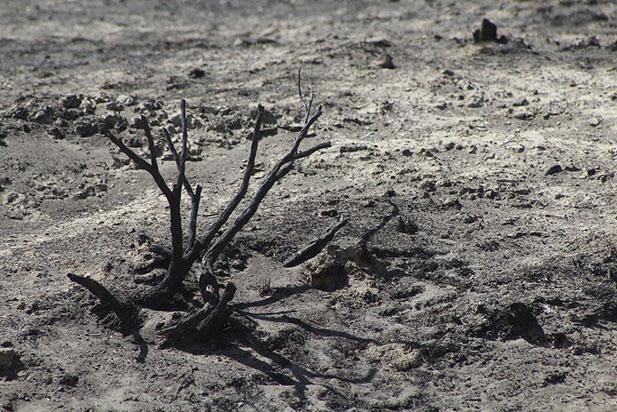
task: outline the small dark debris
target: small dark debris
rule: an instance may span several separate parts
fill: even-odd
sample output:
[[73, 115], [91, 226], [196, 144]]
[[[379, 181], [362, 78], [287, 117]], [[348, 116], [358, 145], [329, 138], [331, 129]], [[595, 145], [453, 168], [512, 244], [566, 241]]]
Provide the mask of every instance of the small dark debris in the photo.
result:
[[192, 68], [189, 73], [189, 77], [193, 79], [203, 78], [205, 75], [205, 71], [199, 68]]
[[478, 43], [481, 42], [496, 42], [502, 44], [508, 43], [508, 39], [503, 35], [498, 37], [497, 32], [497, 26], [492, 22], [486, 18], [483, 18], [481, 28], [474, 31], [473, 34], [474, 42]]
[[547, 168], [544, 174], [546, 176], [554, 175], [563, 172], [563, 168], [558, 164], [555, 164]]
[[72, 374], [66, 373], [61, 377], [60, 382], [61, 385], [73, 387], [77, 384], [79, 379], [78, 376]]
[[322, 210], [320, 213], [321, 216], [334, 217], [338, 216], [338, 211], [334, 209], [331, 209], [327, 210]]
[[547, 375], [544, 380], [544, 385], [551, 385], [555, 384], [562, 383], [564, 382], [567, 376], [566, 372], [558, 371], [560, 372], [554, 372]]
[[388, 54], [384, 54], [381, 59], [376, 62], [377, 66], [387, 69], [393, 69], [397, 67], [394, 65], [392, 56]]
[[99, 130], [98, 126], [95, 121], [91, 120], [81, 120], [76, 126], [75, 130], [78, 135], [82, 137], [88, 137], [92, 136], [98, 132]]
[[408, 234], [413, 234], [417, 233], [418, 229], [418, 227], [415, 223], [408, 219], [403, 217], [399, 217], [397, 221], [397, 231], [401, 233]]
[[529, 103], [527, 99], [526, 98], [522, 98], [513, 102], [513, 106], [516, 107], [527, 106]]

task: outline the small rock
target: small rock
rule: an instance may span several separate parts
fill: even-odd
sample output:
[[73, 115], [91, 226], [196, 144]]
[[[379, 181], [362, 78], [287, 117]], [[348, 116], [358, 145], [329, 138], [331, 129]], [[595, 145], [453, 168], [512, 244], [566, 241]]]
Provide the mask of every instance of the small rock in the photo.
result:
[[102, 103], [106, 103], [114, 99], [113, 98], [111, 95], [110, 95], [106, 93], [97, 93], [94, 97], [94, 101], [99, 104]]
[[456, 144], [453, 142], [449, 142], [445, 144], [444, 147], [445, 150], [448, 151], [452, 150], [456, 148]]
[[57, 140], [64, 139], [65, 136], [61, 129], [57, 127], [52, 127], [49, 131], [49, 133], [53, 138]]
[[83, 119], [77, 123], [75, 129], [76, 133], [82, 137], [89, 137], [99, 132], [99, 128], [96, 122], [92, 119]]
[[418, 230], [418, 226], [410, 220], [406, 218], [402, 217], [399, 217], [397, 221], [397, 231], [401, 233], [408, 234], [415, 234]]
[[0, 348], [0, 374], [14, 374], [21, 365], [19, 357], [15, 350], [12, 348], [2, 347], [4, 348]]
[[141, 139], [141, 138], [135, 136], [131, 136], [126, 140], [125, 144], [129, 147], [133, 148], [142, 147], [143, 143]]
[[514, 114], [514, 118], [518, 119], [519, 120], [530, 120], [534, 118], [534, 114], [531, 112], [527, 111], [524, 111]]
[[382, 68], [389, 69], [393, 69], [397, 67], [394, 65], [392, 56], [388, 54], [384, 54], [381, 59], [379, 59], [376, 63], [377, 66]]
[[476, 96], [472, 98], [472, 100], [467, 106], [471, 108], [478, 108], [483, 106], [484, 104], [485, 99], [481, 96]]
[[447, 109], [447, 104], [446, 102], [442, 102], [434, 106], [435, 108], [439, 110], [443, 110]]
[[125, 130], [128, 126], [128, 121], [123, 117], [118, 114], [108, 114], [102, 119], [100, 127], [102, 134], [112, 129], [115, 129], [120, 132]]
[[558, 164], [554, 164], [546, 169], [545, 173], [545, 176], [548, 176], [556, 174], [563, 172], [563, 168]]
[[63, 110], [60, 114], [60, 117], [64, 120], [73, 121], [77, 119], [82, 116], [83, 113], [78, 110], [72, 109], [65, 109], [67, 110]]
[[327, 291], [333, 291], [342, 287], [347, 283], [347, 278], [344, 266], [338, 262], [335, 256], [334, 256], [326, 250], [322, 252], [315, 258], [307, 263], [304, 273], [308, 277], [311, 287], [317, 289]]
[[402, 155], [408, 157], [412, 156], [412, 152], [411, 150], [407, 148], [402, 151]]
[[420, 188], [424, 191], [428, 193], [431, 193], [436, 191], [436, 185], [434, 181], [430, 180], [425, 180], [425, 181], [421, 183]]
[[66, 373], [61, 377], [60, 382], [60, 384], [64, 386], [68, 386], [73, 387], [77, 384], [79, 379], [78, 376], [72, 374]]
[[96, 106], [95, 102], [89, 99], [84, 99], [81, 104], [80, 107], [81, 110], [83, 115], [90, 115], [95, 113], [96, 111]]
[[522, 98], [515, 101], [514, 101], [512, 105], [515, 107], [527, 106], [529, 103], [526, 98]]
[[117, 100], [117, 102], [125, 106], [131, 106], [136, 103], [135, 102], [136, 100], [134, 96], [126, 95], [120, 95], [116, 100]]
[[87, 198], [95, 195], [95, 187], [93, 186], [88, 186], [79, 192], [74, 195], [73, 194], [73, 199], [80, 200], [85, 199]]
[[205, 76], [205, 71], [199, 68], [192, 68], [189, 73], [189, 77], [194, 79], [201, 78]]
[[387, 189], [389, 190], [386, 190], [383, 196], [387, 198], [390, 198], [398, 196], [396, 191], [392, 189]]
[[49, 124], [53, 123], [53, 113], [51, 107], [46, 107], [46, 108], [39, 110], [32, 115], [31, 120], [31, 121], [42, 124]]
[[602, 119], [600, 118], [591, 118], [590, 120], [589, 118], [588, 124], [592, 127], [597, 127], [602, 121]]
[[485, 17], [482, 21], [481, 28], [474, 31], [473, 36], [474, 42], [495, 42], [503, 44], [508, 42], [507, 38], [503, 35], [499, 37], [497, 35], [497, 26], [492, 22]]
[[106, 109], [112, 111], [119, 112], [124, 110], [124, 106], [122, 104], [115, 100], [112, 100], [105, 105]]
[[83, 96], [74, 94], [71, 94], [67, 95], [61, 99], [61, 106], [67, 109], [72, 109], [79, 108], [82, 102]]
[[21, 120], [27, 120], [27, 119], [29, 115], [29, 111], [27, 108], [23, 107], [17, 107], [12, 111], [11, 115], [15, 118]]

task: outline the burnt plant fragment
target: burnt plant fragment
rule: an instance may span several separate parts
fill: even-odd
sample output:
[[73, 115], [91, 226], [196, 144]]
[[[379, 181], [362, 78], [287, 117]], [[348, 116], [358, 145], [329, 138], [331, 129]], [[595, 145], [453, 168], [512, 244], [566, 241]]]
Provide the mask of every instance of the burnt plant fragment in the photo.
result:
[[[162, 261], [167, 263], [165, 275], [160, 282], [143, 290], [118, 290], [112, 291], [93, 279], [75, 274], [67, 274], [70, 280], [84, 287], [94, 295], [112, 312], [116, 314], [121, 323], [123, 332], [134, 336], [139, 344], [144, 344], [139, 334], [142, 322], [140, 313], [143, 308], [159, 310], [174, 307], [174, 301], [184, 289], [190, 273], [196, 273], [196, 281], [202, 296], [201, 304], [158, 329], [163, 347], [173, 345], [204, 341], [217, 336], [227, 321], [232, 310], [230, 304], [236, 291], [235, 285], [229, 281], [225, 286], [220, 284], [212, 268], [225, 248], [239, 231], [249, 222], [272, 187], [292, 170], [295, 161], [305, 158], [320, 150], [330, 147], [330, 142], [321, 143], [300, 151], [300, 146], [314, 124], [322, 114], [321, 106], [312, 112], [313, 94], [307, 100], [302, 93], [300, 74], [298, 72], [298, 90], [305, 112], [303, 128], [297, 133], [288, 150], [273, 166], [233, 221], [229, 220], [240, 204], [247, 196], [251, 177], [254, 171], [264, 113], [264, 106], [258, 105], [247, 165], [238, 191], [204, 233], [200, 233], [198, 226], [198, 215], [203, 187], [190, 183], [185, 174], [188, 151], [188, 128], [186, 118], [186, 103], [183, 99], [180, 104], [182, 133], [180, 147], [175, 146], [168, 131], [163, 129], [162, 134], [177, 166], [177, 174], [171, 186], [160, 173], [156, 155], [156, 146], [147, 119], [141, 116], [149, 151], [149, 159], [142, 158], [131, 149], [119, 138], [108, 131], [107, 136], [137, 167], [149, 173], [168, 202], [171, 239], [171, 248], [158, 247], [157, 251]], [[338, 222], [297, 260], [312, 258], [317, 249], [323, 248], [345, 223]], [[192, 203], [185, 237], [181, 204], [183, 191]]]

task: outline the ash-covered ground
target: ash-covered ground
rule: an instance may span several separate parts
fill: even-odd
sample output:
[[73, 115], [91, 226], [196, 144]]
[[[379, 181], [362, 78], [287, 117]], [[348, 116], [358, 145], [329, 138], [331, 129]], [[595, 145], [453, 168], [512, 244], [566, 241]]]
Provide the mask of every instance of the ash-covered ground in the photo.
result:
[[[615, 410], [617, 406], [617, 207], [615, 186], [617, 110], [617, 5], [610, 1], [275, 1], [43, 1], [5, 0], [0, 8], [0, 275], [0, 403], [5, 410], [29, 411], [342, 410], [497, 410]], [[258, 183], [272, 163], [287, 149], [303, 116], [295, 79], [299, 67], [325, 110], [306, 145], [331, 140], [332, 147], [300, 162], [271, 193], [256, 216], [225, 251], [224, 272], [237, 286], [235, 325], [214, 341], [181, 349], [150, 346], [144, 363], [135, 362], [137, 346], [101, 321], [94, 298], [66, 278], [68, 271], [90, 276], [109, 286], [129, 289], [146, 280], [135, 268], [144, 262], [144, 241], [169, 242], [167, 205], [148, 175], [132, 167], [103, 134], [111, 130], [141, 154], [147, 149], [139, 116], [146, 115], [155, 130], [164, 126], [179, 132], [178, 101], [187, 98], [191, 130], [190, 179], [204, 186], [200, 223], [205, 228], [235, 193], [248, 155], [253, 118], [258, 102], [269, 110], [253, 182]], [[300, 267], [286, 270], [282, 263], [343, 215], [350, 220], [324, 254]], [[475, 42], [472, 34], [486, 17], [496, 24], [504, 41]], [[311, 288], [310, 277], [341, 276], [332, 291]], [[175, 164], [163, 150], [162, 171], [173, 177]], [[323, 269], [338, 257], [337, 273]], [[364, 236], [367, 249], [357, 250]]]

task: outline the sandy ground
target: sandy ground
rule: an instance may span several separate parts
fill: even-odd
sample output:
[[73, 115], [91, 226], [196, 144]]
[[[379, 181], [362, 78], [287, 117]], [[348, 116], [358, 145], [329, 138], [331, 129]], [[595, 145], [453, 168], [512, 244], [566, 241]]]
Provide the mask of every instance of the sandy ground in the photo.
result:
[[[617, 334], [615, 145], [617, 86], [617, 5], [609, 1], [293, 1], [174, 1], [28, 1], [6, 0], [0, 7], [0, 338], [5, 353], [12, 350], [20, 357], [16, 368], [1, 370], [0, 403], [5, 410], [31, 411], [338, 410], [582, 410], [617, 410]], [[225, 254], [226, 274], [237, 284], [236, 325], [216, 341], [181, 349], [149, 349], [145, 362], [136, 363], [136, 345], [100, 321], [93, 298], [66, 278], [67, 272], [86, 274], [115, 287], [130, 288], [142, 280], [133, 270], [141, 239], [169, 240], [165, 203], [148, 176], [128, 165], [101, 133], [112, 129], [140, 151], [145, 142], [135, 116], [145, 114], [156, 129], [166, 125], [177, 131], [179, 98], [187, 98], [192, 121], [190, 177], [205, 186], [201, 222], [204, 228], [235, 192], [248, 151], [252, 112], [260, 102], [272, 113], [257, 162], [263, 171], [285, 150], [302, 115], [294, 80], [300, 66], [306, 83], [312, 85], [325, 111], [307, 145], [331, 139], [334, 147], [305, 160], [277, 187]], [[289, 270], [282, 265], [297, 249], [319, 235], [342, 214], [352, 222], [334, 240], [331, 250], [352, 251], [362, 236], [371, 231], [365, 264], [346, 263], [346, 284], [331, 292], [311, 288], [307, 281], [320, 261]], [[495, 22], [508, 43], [473, 43], [472, 35], [484, 16]], [[385, 54], [392, 56], [395, 69], [379, 65]], [[162, 170], [172, 177], [174, 165], [167, 159]]]

